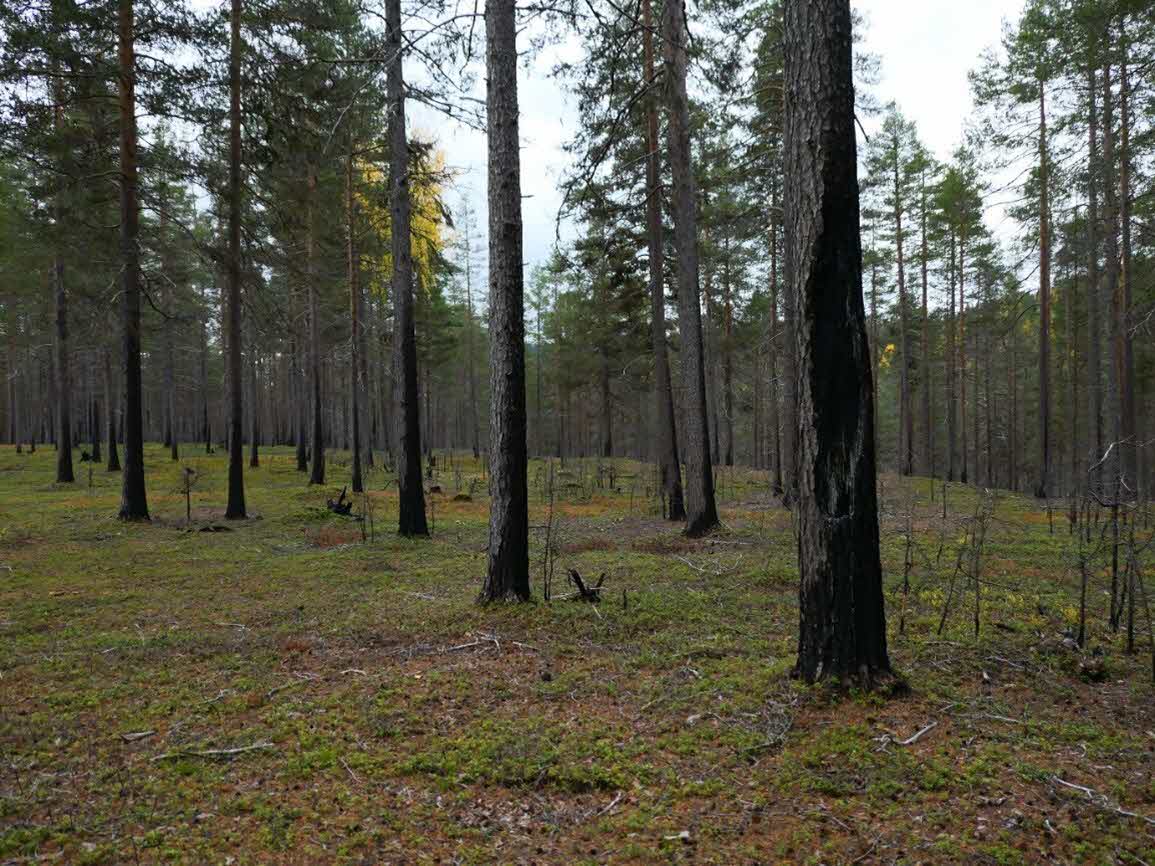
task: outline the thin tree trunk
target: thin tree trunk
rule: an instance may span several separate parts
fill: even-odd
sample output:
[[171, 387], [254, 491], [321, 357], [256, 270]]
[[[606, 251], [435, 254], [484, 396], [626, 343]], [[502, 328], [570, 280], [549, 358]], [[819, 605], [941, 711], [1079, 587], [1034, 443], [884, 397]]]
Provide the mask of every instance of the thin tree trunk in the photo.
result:
[[657, 460], [662, 488], [667, 505], [666, 516], [670, 521], [682, 521], [686, 518], [677, 441], [677, 434], [666, 338], [664, 262], [661, 175], [659, 141], [658, 99], [654, 58], [652, 0], [642, 0], [644, 73], [647, 86], [653, 89], [646, 106], [646, 142], [647, 150], [646, 173], [647, 198], [646, 203], [649, 290], [651, 309], [651, 344], [654, 357], [657, 437]]
[[927, 227], [927, 207], [924, 169], [921, 178], [921, 197], [920, 230], [921, 254], [920, 259], [922, 300], [921, 321], [921, 361], [920, 365], [922, 402], [923, 452], [923, 470], [927, 476], [932, 478], [936, 476], [934, 461], [934, 430], [932, 424], [930, 352], [929, 339], [928, 274], [929, 257]]
[[228, 332], [229, 414], [229, 451], [228, 498], [225, 519], [241, 519], [246, 517], [246, 510], [243, 468], [242, 316], [240, 279], [241, 187], [241, 110], [240, 106], [241, 72], [241, 0], [232, 0], [230, 20], [230, 147], [228, 205], [228, 256], [227, 260]]
[[320, 332], [315, 241], [314, 212], [317, 180], [314, 167], [308, 167], [306, 217], [306, 272], [309, 327], [309, 380], [311, 416], [311, 464], [309, 484], [325, 484], [325, 431], [322, 396], [322, 381]]
[[687, 513], [687, 535], [701, 536], [719, 525], [715, 499], [710, 447], [700, 302], [696, 199], [691, 161], [689, 111], [686, 86], [687, 46], [688, 36], [682, 3], [669, 2], [664, 5], [664, 59], [668, 101], [669, 159], [673, 181], [673, 211], [678, 270], [679, 320], [681, 335], [682, 384], [685, 390], [684, 425], [686, 476], [685, 500]]
[[902, 355], [900, 366], [900, 416], [901, 426], [899, 438], [899, 470], [902, 475], [913, 475], [913, 418], [909, 376], [911, 357], [909, 331], [907, 316], [908, 309], [905, 273], [903, 222], [902, 217], [899, 151], [896, 143], [893, 169], [895, 237], [899, 299], [900, 342]]
[[117, 428], [117, 416], [119, 408], [115, 396], [110, 349], [106, 346], [102, 349], [103, 363], [103, 379], [105, 402], [107, 409], [107, 457], [106, 472], [121, 472], [121, 465], [118, 451]]
[[527, 452], [525, 390], [523, 253], [518, 118], [516, 6], [514, 0], [488, 0], [485, 11], [487, 83], [491, 420], [490, 425], [490, 487], [491, 497], [487, 575], [480, 595], [482, 600], [529, 599]]
[[780, 339], [780, 328], [778, 316], [779, 297], [778, 264], [778, 217], [777, 184], [771, 181], [771, 214], [769, 240], [770, 264], [770, 327], [768, 337], [768, 373], [770, 384], [767, 426], [770, 440], [770, 463], [772, 475], [772, 488], [774, 493], [781, 496], [784, 492], [780, 427], [780, 384], [778, 380], [778, 343]]
[[1040, 234], [1039, 287], [1040, 328], [1039, 345], [1039, 407], [1038, 411], [1039, 435], [1039, 476], [1035, 493], [1038, 498], [1045, 498], [1051, 494], [1051, 483], [1050, 376], [1050, 321], [1051, 317], [1049, 180], [1049, 170], [1047, 150], [1047, 135], [1045, 82], [1039, 80], [1039, 212]]
[[851, 16], [848, 0], [812, 0], [787, 3], [785, 25], [786, 94], [785, 146], [787, 269], [799, 311], [798, 329], [800, 445], [799, 560], [801, 574], [799, 646], [796, 674], [808, 682], [831, 677], [854, 682], [867, 688], [889, 673], [879, 545], [873, 425], [872, 382], [862, 299], [859, 193], [854, 125]]
[[1124, 20], [1120, 20], [1120, 50], [1122, 54], [1120, 69], [1120, 213], [1122, 252], [1122, 289], [1120, 303], [1122, 350], [1122, 368], [1120, 374], [1121, 394], [1121, 428], [1124, 472], [1129, 496], [1139, 493], [1143, 481], [1140, 470], [1140, 444], [1137, 437], [1137, 416], [1135, 398], [1135, 371], [1132, 326], [1132, 309], [1134, 274], [1132, 262], [1132, 222], [1130, 119], [1130, 79], [1127, 60], [1128, 46]]
[[420, 394], [418, 378], [413, 299], [413, 272], [411, 252], [410, 186], [402, 62], [401, 0], [387, 0], [387, 93], [390, 106], [389, 129], [391, 148], [391, 235], [393, 264], [392, 287], [394, 302], [394, 364], [399, 388], [400, 424], [398, 477], [399, 493], [399, 533], [406, 536], [428, 536], [421, 466]]
[[947, 442], [946, 480], [952, 481], [956, 480], [957, 454], [957, 397], [956, 388], [957, 366], [957, 348], [956, 283], [957, 279], [956, 258], [956, 234], [953, 226], [949, 232], [949, 278], [950, 298], [946, 342], [947, 353], [946, 368]]
[[727, 466], [734, 466], [734, 402], [732, 345], [733, 325], [733, 304], [731, 294], [729, 255], [729, 238], [727, 237], [725, 245], [726, 262], [723, 269], [723, 327], [721, 353], [723, 403], [723, 416], [726, 433], [724, 454], [721, 462]]
[[1092, 449], [1089, 460], [1092, 467], [1089, 483], [1097, 486], [1101, 475], [1098, 464], [1103, 454], [1103, 419], [1104, 415], [1102, 373], [1102, 321], [1099, 270], [1100, 245], [1099, 232], [1098, 187], [1101, 180], [1099, 169], [1098, 140], [1097, 72], [1093, 66], [1087, 68], [1089, 102], [1088, 151], [1088, 204], [1087, 219], [1088, 275], [1087, 296], [1089, 321], [1088, 326], [1088, 377], [1090, 385], [1091, 408], [1088, 428]]
[[122, 497], [119, 514], [121, 520], [140, 521], [149, 520], [144, 473], [141, 361], [141, 296], [139, 280], [139, 214], [137, 192], [137, 151], [135, 85], [134, 21], [133, 0], [118, 0], [118, 36], [121, 197], [121, 228], [123, 344], [125, 381], [124, 394], [124, 469], [122, 475]]
[[350, 302], [350, 351], [351, 355], [350, 376], [352, 467], [351, 485], [353, 493], [363, 493], [364, 489], [362, 476], [360, 384], [359, 380], [363, 363], [360, 331], [361, 295], [359, 280], [360, 267], [356, 245], [353, 144], [350, 139], [346, 168], [347, 267]]

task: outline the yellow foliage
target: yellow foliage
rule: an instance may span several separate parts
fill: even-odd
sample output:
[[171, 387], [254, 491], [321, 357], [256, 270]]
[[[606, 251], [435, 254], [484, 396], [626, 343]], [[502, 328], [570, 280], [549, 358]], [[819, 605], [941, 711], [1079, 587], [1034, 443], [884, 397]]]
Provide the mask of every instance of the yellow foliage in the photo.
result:
[[[411, 203], [411, 244], [416, 292], [427, 291], [432, 282], [435, 259], [444, 246], [441, 200], [442, 186], [440, 180], [445, 174], [445, 153], [437, 147], [411, 173], [409, 186]], [[389, 208], [388, 172], [373, 164], [363, 163], [358, 166], [360, 178], [358, 197], [359, 206], [380, 242], [384, 251], [379, 260], [364, 260], [370, 272], [369, 289], [383, 297], [388, 295], [392, 276], [391, 219]]]
[[889, 343], [884, 347], [879, 360], [879, 365], [880, 369], [887, 369], [890, 365], [897, 346], [893, 343]]

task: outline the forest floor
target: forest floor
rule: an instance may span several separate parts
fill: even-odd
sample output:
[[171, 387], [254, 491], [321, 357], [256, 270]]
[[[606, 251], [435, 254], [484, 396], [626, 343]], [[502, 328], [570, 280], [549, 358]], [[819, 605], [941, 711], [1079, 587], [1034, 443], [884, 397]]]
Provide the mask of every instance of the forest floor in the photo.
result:
[[[1155, 697], [1141, 605], [1138, 654], [1105, 628], [1106, 577], [1097, 574], [1089, 600], [1090, 639], [1086, 656], [1064, 640], [1079, 616], [1075, 545], [1061, 510], [1050, 519], [1035, 501], [999, 494], [982, 548], [980, 636], [974, 637], [974, 582], [967, 572], [979, 494], [952, 484], [946, 521], [928, 480], [883, 479], [883, 546], [892, 660], [912, 687], [904, 697], [837, 693], [790, 680], [797, 629], [797, 576], [790, 514], [768, 495], [765, 473], [725, 469], [719, 475], [724, 532], [691, 542], [656, 514], [649, 469], [618, 461], [614, 489], [595, 483], [595, 461], [567, 461], [550, 521], [541, 462], [531, 467], [534, 604], [490, 607], [474, 604], [485, 565], [487, 505], [478, 465], [442, 455], [429, 541], [395, 536], [396, 499], [380, 469], [369, 474], [376, 538], [363, 542], [361, 524], [325, 511], [348, 473], [336, 454], [326, 488], [307, 487], [287, 449], [268, 449], [246, 477], [251, 518], [216, 533], [226, 474], [223, 454], [171, 463], [160, 446], [149, 446], [150, 525], [118, 523], [119, 477], [81, 465], [74, 486], [52, 484], [53, 453], [0, 451], [0, 863], [830, 863], [1155, 863]], [[607, 577], [600, 606], [567, 600], [565, 568]], [[558, 546], [551, 604], [540, 600], [545, 525]], [[198, 469], [192, 527], [186, 526], [179, 467]], [[906, 526], [913, 527], [911, 591], [902, 592]], [[956, 586], [943, 634], [936, 633], [953, 574]], [[472, 501], [453, 500], [474, 478]]]

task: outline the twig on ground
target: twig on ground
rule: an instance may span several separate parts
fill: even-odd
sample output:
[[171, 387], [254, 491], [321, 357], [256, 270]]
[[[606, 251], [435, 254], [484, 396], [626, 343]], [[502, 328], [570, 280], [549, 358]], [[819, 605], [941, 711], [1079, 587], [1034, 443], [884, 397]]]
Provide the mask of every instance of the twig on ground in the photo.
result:
[[271, 741], [259, 741], [247, 746], [219, 749], [191, 750], [180, 750], [166, 753], [152, 757], [152, 762], [183, 757], [197, 757], [214, 759], [223, 758], [230, 758], [250, 752], [276, 748]]

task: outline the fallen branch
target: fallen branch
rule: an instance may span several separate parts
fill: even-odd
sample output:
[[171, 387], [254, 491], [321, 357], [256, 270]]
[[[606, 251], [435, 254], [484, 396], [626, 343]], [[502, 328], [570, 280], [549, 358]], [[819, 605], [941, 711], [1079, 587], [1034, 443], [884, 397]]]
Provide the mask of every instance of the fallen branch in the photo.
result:
[[1120, 806], [1113, 803], [1106, 795], [1099, 793], [1088, 787], [1069, 782], [1053, 774], [1050, 779], [1059, 785], [1082, 793], [1094, 805], [1105, 811], [1111, 812], [1126, 817], [1137, 819], [1155, 827], [1155, 817], [1150, 817], [1124, 809]]
[[271, 741], [259, 741], [251, 745], [239, 747], [220, 749], [192, 750], [180, 750], [166, 753], [153, 757], [152, 762], [183, 757], [196, 757], [213, 759], [230, 758], [249, 752], [276, 748]]

